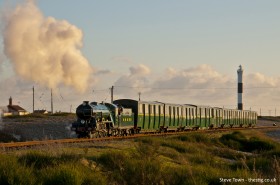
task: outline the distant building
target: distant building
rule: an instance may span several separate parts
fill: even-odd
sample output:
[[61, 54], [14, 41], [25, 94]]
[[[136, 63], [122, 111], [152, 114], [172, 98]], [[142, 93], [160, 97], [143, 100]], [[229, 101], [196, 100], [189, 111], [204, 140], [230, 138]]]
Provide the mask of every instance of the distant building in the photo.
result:
[[9, 105], [5, 107], [0, 107], [1, 111], [2, 109], [3, 116], [18, 115], [26, 115], [30, 113], [23, 108], [18, 105], [13, 105], [12, 101], [12, 97], [10, 97], [9, 100]]
[[43, 109], [44, 110], [34, 110], [34, 114], [48, 114], [49, 112], [48, 111]]

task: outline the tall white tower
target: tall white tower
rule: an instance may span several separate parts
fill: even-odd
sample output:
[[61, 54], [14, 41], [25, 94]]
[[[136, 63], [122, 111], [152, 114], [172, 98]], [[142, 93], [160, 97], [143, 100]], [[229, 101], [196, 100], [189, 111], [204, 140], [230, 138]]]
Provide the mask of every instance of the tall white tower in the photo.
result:
[[243, 71], [242, 67], [240, 64], [238, 71], [237, 69], [238, 81], [238, 110], [243, 110], [242, 93], [243, 95], [243, 80], [242, 82]]

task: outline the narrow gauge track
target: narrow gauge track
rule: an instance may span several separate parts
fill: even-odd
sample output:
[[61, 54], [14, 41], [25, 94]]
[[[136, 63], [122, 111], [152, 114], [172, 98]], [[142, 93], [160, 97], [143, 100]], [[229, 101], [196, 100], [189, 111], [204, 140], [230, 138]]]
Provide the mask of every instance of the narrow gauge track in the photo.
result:
[[158, 133], [149, 133], [139, 134], [124, 136], [106, 137], [96, 138], [88, 139], [90, 138], [70, 139], [49, 140], [37, 141], [16, 142], [6, 143], [0, 143], [0, 149], [6, 150], [7, 149], [29, 148], [35, 146], [50, 145], [54, 144], [75, 143], [96, 142], [106, 141], [117, 140], [131, 139], [143, 137], [154, 136], [152, 137], [175, 135], [190, 133], [211, 133], [222, 132], [238, 130], [248, 130], [269, 129], [280, 129], [280, 127], [278, 126], [261, 126], [257, 127], [248, 127], [228, 128], [208, 129], [195, 130], [185, 131], [176, 132]]

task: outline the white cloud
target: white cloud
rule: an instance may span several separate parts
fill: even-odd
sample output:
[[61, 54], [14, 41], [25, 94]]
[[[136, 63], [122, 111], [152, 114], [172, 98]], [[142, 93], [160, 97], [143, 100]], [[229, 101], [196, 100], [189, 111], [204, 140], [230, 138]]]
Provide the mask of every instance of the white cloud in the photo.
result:
[[[146, 70], [150, 73], [137, 73], [136, 70], [130, 70], [130, 74], [122, 76], [116, 81], [115, 85], [120, 87], [116, 88], [118, 97], [123, 98], [129, 98], [138, 99], [138, 92], [141, 92], [141, 99], [149, 101], [158, 101], [171, 103], [188, 104], [188, 103], [201, 105], [220, 106], [218, 107], [237, 108], [237, 73], [235, 78], [233, 75], [226, 75], [219, 72], [214, 69], [209, 65], [204, 64], [193, 68], [181, 69], [169, 68], [161, 75], [157, 78], [152, 78], [152, 71]], [[275, 77], [265, 76], [264, 74], [256, 73], [248, 74], [244, 73], [243, 82], [244, 90], [243, 97], [243, 101], [245, 109], [251, 109], [258, 111], [262, 106], [263, 110], [263, 113], [269, 109], [274, 110], [276, 106], [280, 108], [280, 87], [280, 77]], [[139, 66], [133, 68], [140, 69]], [[142, 74], [138, 76], [135, 74]]]
[[62, 84], [73, 87], [78, 91], [83, 92], [87, 89], [87, 85], [93, 70], [86, 58], [82, 54], [80, 50], [82, 46], [82, 39], [83, 35], [81, 30], [75, 26], [64, 20], [57, 20], [52, 17], [44, 17], [41, 11], [36, 6], [33, 1], [25, 1], [25, 3], [19, 5], [13, 10], [5, 13], [2, 24], [3, 28], [3, 34], [4, 52], [14, 67], [15, 71], [21, 78], [53, 88], [57, 87]]
[[[208, 65], [204, 65], [185, 69], [181, 69], [169, 68], [156, 78], [149, 67], [142, 65], [129, 67], [129, 73], [115, 78], [115, 84], [114, 99], [125, 98], [138, 99], [138, 92], [141, 92], [141, 99], [149, 101], [158, 101], [170, 103], [207, 105], [231, 108], [236, 108], [237, 104], [237, 76], [223, 74], [217, 71]], [[245, 109], [250, 109], [258, 111], [262, 108], [262, 114], [268, 115], [270, 110], [274, 116], [274, 109], [280, 110], [280, 87], [280, 78], [269, 76], [259, 73], [254, 73], [246, 74], [245, 70], [243, 81], [244, 88], [243, 101]], [[72, 104], [72, 112], [83, 100], [96, 101], [110, 101], [110, 96], [109, 85], [104, 85], [108, 80], [113, 81], [112, 76], [117, 77], [106, 71], [100, 70], [98, 83], [93, 80], [97, 78], [92, 77], [93, 83], [88, 84], [89, 89], [83, 95], [73, 92], [70, 87], [60, 86], [54, 90], [54, 94], [55, 110], [69, 111]], [[0, 88], [1, 94], [0, 105], [7, 105], [10, 95], [16, 100], [13, 102], [21, 102], [20, 105], [31, 110], [32, 106], [32, 83], [23, 80], [18, 77], [11, 77], [0, 82]], [[45, 106], [50, 111], [50, 89], [35, 83], [35, 108], [42, 108]]]
[[131, 67], [129, 68], [130, 70], [130, 76], [141, 76], [139, 77], [144, 76], [150, 74], [151, 70], [146, 66], [142, 64], [139, 64], [139, 65], [135, 67]]

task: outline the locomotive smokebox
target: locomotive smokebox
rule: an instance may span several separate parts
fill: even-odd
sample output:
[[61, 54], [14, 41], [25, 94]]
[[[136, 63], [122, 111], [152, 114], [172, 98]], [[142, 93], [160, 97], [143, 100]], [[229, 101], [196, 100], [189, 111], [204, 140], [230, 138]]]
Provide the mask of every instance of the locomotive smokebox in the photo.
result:
[[83, 101], [83, 103], [77, 107], [76, 112], [77, 117], [81, 119], [89, 119], [91, 116], [92, 111], [92, 107], [90, 106], [89, 101]]

